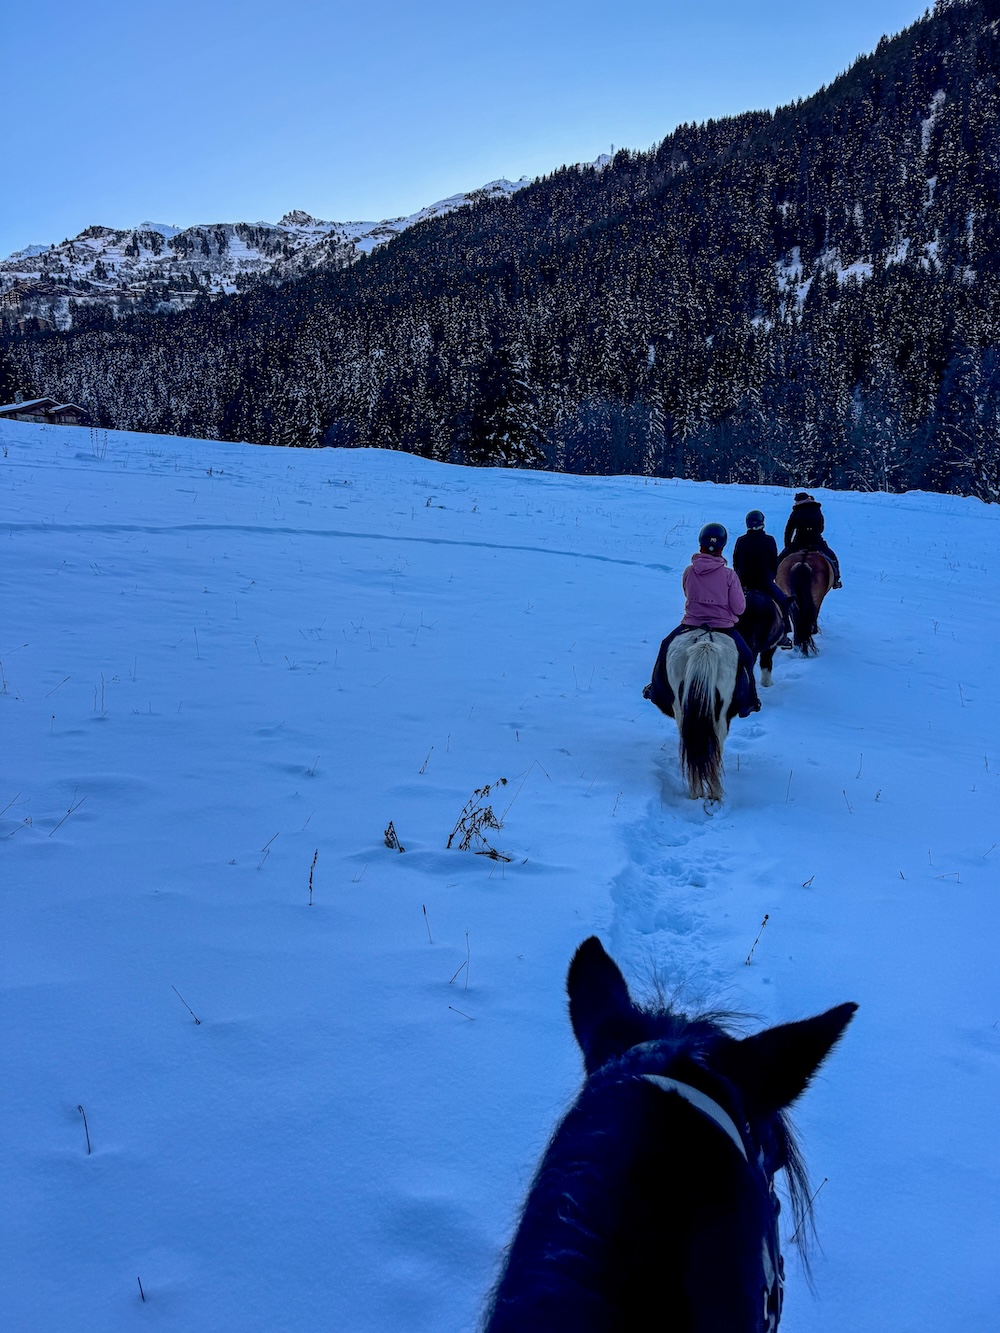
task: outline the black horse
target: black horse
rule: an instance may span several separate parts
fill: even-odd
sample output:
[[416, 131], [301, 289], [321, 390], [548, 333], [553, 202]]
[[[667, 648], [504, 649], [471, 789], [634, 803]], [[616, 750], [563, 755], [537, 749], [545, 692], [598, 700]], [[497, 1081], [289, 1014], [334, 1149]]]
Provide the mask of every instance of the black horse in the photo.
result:
[[540, 1166], [483, 1323], [484, 1333], [639, 1333], [656, 1326], [677, 1333], [774, 1333], [780, 1316], [782, 1272], [773, 1177], [786, 1170], [796, 1226], [808, 1210], [805, 1175], [785, 1114], [840, 1036], [857, 1008], [849, 1002], [813, 1018], [737, 1039], [709, 1018], [691, 1020], [670, 1010], [647, 1010], [634, 1005], [621, 972], [595, 936], [581, 944], [570, 966], [567, 984], [571, 1024], [585, 1058], [586, 1080], [578, 1098], [554, 1134]]
[[770, 594], [754, 589], [746, 590], [746, 608], [737, 623], [737, 629], [760, 665], [760, 682], [763, 687], [770, 687], [773, 683], [772, 671], [775, 651], [784, 635], [784, 619], [778, 604]]

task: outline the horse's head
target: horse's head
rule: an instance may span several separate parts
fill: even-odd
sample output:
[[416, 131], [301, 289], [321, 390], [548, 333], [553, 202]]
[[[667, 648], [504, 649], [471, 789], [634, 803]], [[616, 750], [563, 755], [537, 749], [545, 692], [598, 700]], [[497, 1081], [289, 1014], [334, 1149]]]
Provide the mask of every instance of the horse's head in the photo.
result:
[[666, 1325], [680, 1333], [774, 1333], [780, 1316], [782, 1271], [773, 1176], [784, 1167], [797, 1223], [801, 1224], [807, 1192], [805, 1177], [785, 1115], [849, 1023], [856, 1006], [848, 1003], [811, 1019], [738, 1039], [712, 1018], [689, 1019], [666, 1008], [644, 1008], [634, 1003], [622, 974], [595, 936], [581, 943], [570, 965], [567, 983], [572, 1027], [584, 1056], [587, 1077], [579, 1096], [553, 1136], [538, 1172], [487, 1314], [488, 1333], [541, 1333], [557, 1326], [600, 1333], [646, 1328], [653, 1310], [663, 1310]]
[[851, 1020], [858, 1006], [846, 1002], [810, 1019], [779, 1025], [748, 1037], [736, 1038], [712, 1018], [689, 1019], [668, 1009], [642, 1008], [633, 1001], [621, 972], [595, 936], [581, 943], [570, 965], [567, 981], [572, 1028], [582, 1051], [589, 1080], [641, 1078], [665, 1092], [675, 1094], [732, 1140], [767, 1193], [765, 1206], [773, 1212], [768, 1222], [775, 1271], [780, 1268], [777, 1257], [777, 1201], [772, 1190], [774, 1173], [785, 1168], [797, 1230], [806, 1218], [808, 1191], [804, 1170], [785, 1111], [802, 1093]]

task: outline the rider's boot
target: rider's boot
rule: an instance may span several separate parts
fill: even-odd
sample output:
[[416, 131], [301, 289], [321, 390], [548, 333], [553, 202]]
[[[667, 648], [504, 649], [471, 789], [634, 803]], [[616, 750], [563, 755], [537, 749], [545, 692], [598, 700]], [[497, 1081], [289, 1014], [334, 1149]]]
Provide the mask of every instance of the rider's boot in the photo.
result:
[[743, 694], [743, 706], [739, 709], [739, 718], [745, 718], [761, 710], [761, 703], [756, 690], [756, 684], [752, 670], [748, 671], [745, 667], [741, 667], [744, 685]]
[[786, 596], [780, 605], [783, 618], [783, 635], [778, 644], [779, 649], [790, 649], [794, 646], [792, 640], [791, 608], [794, 598]]

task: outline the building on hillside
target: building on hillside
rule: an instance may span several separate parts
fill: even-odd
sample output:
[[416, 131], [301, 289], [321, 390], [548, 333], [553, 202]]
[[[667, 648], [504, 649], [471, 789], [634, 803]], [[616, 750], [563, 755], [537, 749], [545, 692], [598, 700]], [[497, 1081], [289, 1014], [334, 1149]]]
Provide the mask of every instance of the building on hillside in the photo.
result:
[[47, 424], [74, 425], [78, 426], [86, 424], [87, 412], [76, 404], [62, 403], [52, 397], [43, 397], [0, 406], [0, 420], [14, 420]]

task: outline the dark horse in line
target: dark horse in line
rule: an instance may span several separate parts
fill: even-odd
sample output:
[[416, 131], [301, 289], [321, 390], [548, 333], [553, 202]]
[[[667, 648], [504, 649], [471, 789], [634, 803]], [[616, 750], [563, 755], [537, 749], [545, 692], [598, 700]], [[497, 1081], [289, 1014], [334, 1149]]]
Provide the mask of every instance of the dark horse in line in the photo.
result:
[[833, 567], [823, 554], [817, 551], [798, 551], [786, 556], [779, 564], [774, 582], [780, 589], [794, 598], [790, 611], [793, 628], [793, 642], [805, 656], [817, 652], [813, 637], [818, 631], [818, 616], [823, 600], [835, 581]]
[[577, 1100], [555, 1132], [539, 1168], [482, 1325], [483, 1333], [641, 1333], [656, 1327], [676, 1333], [775, 1333], [781, 1314], [782, 1271], [774, 1174], [786, 1170], [796, 1226], [808, 1216], [806, 1177], [785, 1113], [845, 1030], [857, 1007], [849, 1002], [816, 1017], [736, 1039], [711, 1018], [691, 1019], [670, 1010], [636, 1007], [620, 971], [595, 936], [576, 951], [568, 976], [570, 1022], [584, 1057], [586, 1079]]
[[784, 619], [778, 604], [770, 594], [757, 590], [751, 589], [746, 591], [746, 609], [740, 617], [736, 627], [752, 653], [759, 661], [761, 686], [770, 688], [773, 684], [773, 664], [775, 651], [784, 636]]

